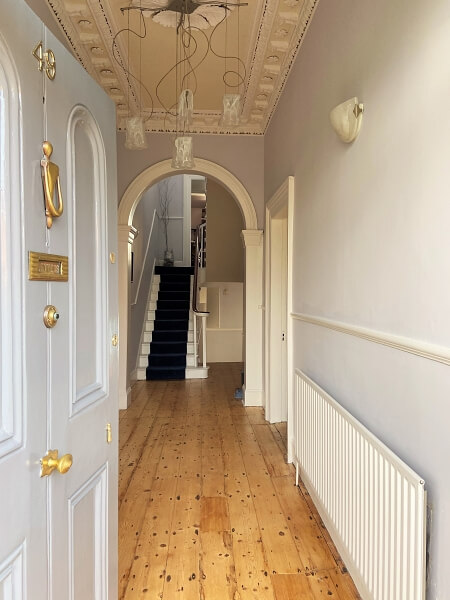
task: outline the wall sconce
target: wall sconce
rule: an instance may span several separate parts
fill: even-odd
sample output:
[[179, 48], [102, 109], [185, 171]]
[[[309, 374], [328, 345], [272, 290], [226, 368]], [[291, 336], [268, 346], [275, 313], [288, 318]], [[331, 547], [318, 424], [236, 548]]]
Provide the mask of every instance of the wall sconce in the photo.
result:
[[330, 117], [331, 125], [342, 142], [349, 143], [354, 141], [358, 135], [360, 130], [362, 119], [362, 115], [364, 111], [364, 105], [358, 101], [358, 97], [354, 97], [340, 104], [331, 110]]

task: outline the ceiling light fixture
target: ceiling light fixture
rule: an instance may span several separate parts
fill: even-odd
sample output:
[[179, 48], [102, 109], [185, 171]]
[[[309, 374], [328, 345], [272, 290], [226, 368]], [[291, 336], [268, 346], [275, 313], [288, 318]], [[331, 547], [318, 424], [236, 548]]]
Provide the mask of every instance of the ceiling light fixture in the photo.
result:
[[[245, 65], [240, 57], [240, 32], [239, 7], [248, 6], [247, 2], [231, 1], [161, 0], [131, 0], [131, 5], [120, 9], [123, 14], [128, 13], [128, 27], [120, 30], [113, 40], [113, 54], [120, 65], [120, 60], [115, 43], [118, 34], [124, 31], [136, 35], [142, 40], [147, 34], [144, 17], [151, 18], [155, 23], [176, 29], [176, 62], [161, 78], [156, 85], [155, 94], [165, 113], [165, 123], [175, 123], [174, 155], [173, 164], [174, 168], [193, 168], [192, 138], [189, 133], [194, 121], [194, 97], [197, 90], [197, 82], [196, 71], [210, 53], [224, 63], [223, 80], [224, 84], [223, 111], [220, 123], [223, 128], [229, 130], [239, 125], [242, 108], [242, 94], [246, 81]], [[237, 56], [228, 55], [228, 30], [227, 17], [237, 8], [237, 31], [233, 40], [237, 50]], [[225, 52], [221, 52], [216, 48], [215, 35], [218, 28], [225, 22]], [[140, 15], [139, 33], [130, 29], [129, 24], [131, 11], [138, 11]], [[175, 92], [174, 101], [167, 102], [167, 85], [171, 86], [174, 82]], [[128, 61], [128, 69], [121, 65], [125, 72], [142, 86], [141, 79], [131, 74]], [[141, 46], [139, 52], [139, 65], [142, 61]], [[165, 98], [161, 97], [164, 89]], [[211, 33], [205, 31], [212, 28]]]

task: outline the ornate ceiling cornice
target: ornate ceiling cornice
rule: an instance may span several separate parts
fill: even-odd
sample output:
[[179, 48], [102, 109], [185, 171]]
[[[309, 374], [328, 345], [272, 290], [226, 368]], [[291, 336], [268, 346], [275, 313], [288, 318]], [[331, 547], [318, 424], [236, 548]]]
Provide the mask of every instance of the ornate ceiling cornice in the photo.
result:
[[[232, 131], [225, 130], [219, 126], [221, 110], [195, 110], [192, 133], [259, 135], [264, 134], [272, 116], [319, 0], [258, 0], [256, 10], [246, 59], [247, 85], [243, 103], [242, 124]], [[113, 39], [118, 30], [111, 8], [106, 0], [47, 0], [60, 27], [66, 36], [75, 56], [89, 73], [94, 77], [116, 103], [117, 111], [117, 127], [124, 130], [126, 117], [137, 109], [137, 83], [127, 75], [113, 57], [112, 46]], [[146, 130], [154, 132], [176, 132], [175, 121], [161, 109], [155, 109], [151, 117], [146, 120]], [[115, 54], [119, 61], [126, 65], [126, 44], [118, 38]]]

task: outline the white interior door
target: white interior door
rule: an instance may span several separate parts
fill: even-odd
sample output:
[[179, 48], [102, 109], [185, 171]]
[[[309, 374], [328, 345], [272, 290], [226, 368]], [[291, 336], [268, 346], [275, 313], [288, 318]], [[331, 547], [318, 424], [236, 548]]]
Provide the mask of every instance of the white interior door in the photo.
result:
[[267, 245], [266, 250], [266, 351], [266, 397], [265, 412], [266, 419], [273, 423], [287, 420], [288, 416], [288, 294], [288, 229], [287, 206], [284, 207], [273, 215], [268, 208], [266, 214]]
[[[113, 103], [21, 1], [5, 0], [0, 7], [1, 41], [0, 65], [12, 60], [11, 73], [16, 75], [16, 103], [23, 102], [17, 120], [17, 130], [22, 132], [22, 146], [14, 165], [5, 164], [4, 147], [18, 142], [5, 115], [7, 102], [0, 95], [0, 133], [7, 142], [1, 144], [2, 241], [1, 416], [0, 476], [9, 483], [7, 493], [0, 494], [0, 599], [35, 598], [90, 600], [114, 599], [117, 594], [117, 383], [117, 345], [112, 342], [117, 332], [116, 275], [116, 229], [115, 116]], [[54, 145], [51, 160], [59, 166], [65, 213], [48, 230], [44, 214], [40, 171], [41, 147], [45, 138]], [[69, 275], [68, 282], [28, 281], [26, 254], [30, 250], [68, 257]], [[73, 465], [64, 475], [55, 470], [50, 476], [39, 478], [39, 459], [50, 450], [72, 455]], [[56, 78], [52, 81], [38, 70], [30, 51], [42, 39], [44, 50], [52, 49], [56, 59]], [[55, 305], [60, 316], [55, 328], [45, 329], [42, 317], [45, 305]], [[12, 170], [23, 184], [23, 191], [8, 173]], [[107, 443], [107, 424], [111, 425], [113, 443]], [[9, 235], [9, 223], [4, 221], [4, 213], [15, 227]], [[16, 514], [18, 523], [10, 519], [9, 512]]]
[[288, 417], [288, 396], [287, 381], [288, 359], [287, 343], [288, 337], [287, 325], [288, 321], [287, 309], [288, 299], [288, 225], [287, 214], [284, 218], [280, 219], [281, 239], [281, 252], [280, 273], [280, 310], [281, 340], [281, 355], [280, 386], [281, 416], [283, 421], [286, 421]]

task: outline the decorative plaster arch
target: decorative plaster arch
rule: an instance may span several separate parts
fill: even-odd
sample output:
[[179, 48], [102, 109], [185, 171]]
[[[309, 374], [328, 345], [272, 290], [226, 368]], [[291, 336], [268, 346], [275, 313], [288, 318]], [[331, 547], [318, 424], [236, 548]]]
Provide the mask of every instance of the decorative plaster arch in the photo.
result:
[[[148, 167], [133, 180], [126, 190], [119, 204], [118, 217], [118, 224], [131, 226], [135, 209], [144, 192], [152, 185], [169, 176], [184, 173], [172, 167], [171, 160], [165, 160]], [[216, 163], [203, 159], [195, 158], [195, 169], [184, 172], [205, 175], [218, 181], [229, 191], [236, 201], [241, 211], [245, 225], [245, 229], [258, 229], [256, 212], [252, 201], [247, 191], [240, 181], [230, 172]]]
[[129, 314], [129, 269], [130, 245], [135, 237], [132, 223], [135, 210], [142, 196], [147, 189], [166, 177], [184, 173], [204, 175], [216, 180], [228, 190], [240, 208], [243, 218], [245, 228], [241, 234], [245, 250], [245, 378], [244, 394], [245, 405], [262, 405], [263, 387], [262, 367], [263, 363], [262, 347], [263, 333], [262, 305], [263, 279], [263, 233], [258, 227], [256, 212], [250, 196], [240, 181], [230, 172], [216, 163], [203, 159], [196, 158], [195, 170], [181, 171], [172, 167], [171, 160], [165, 160], [148, 167], [129, 184], [120, 201], [118, 212], [119, 313], [119, 405], [122, 409], [128, 407], [130, 390], [127, 363], [127, 357]]

